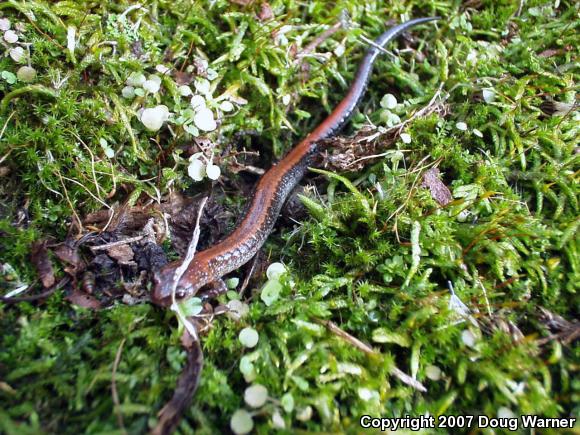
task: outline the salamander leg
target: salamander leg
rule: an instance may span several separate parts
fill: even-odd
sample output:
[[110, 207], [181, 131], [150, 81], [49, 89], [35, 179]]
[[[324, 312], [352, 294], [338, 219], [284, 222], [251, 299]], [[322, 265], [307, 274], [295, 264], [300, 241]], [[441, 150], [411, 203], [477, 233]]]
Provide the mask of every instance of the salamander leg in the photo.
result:
[[221, 295], [227, 293], [228, 289], [223, 279], [220, 278], [208, 284], [207, 287], [208, 288], [201, 296], [202, 302], [207, 300], [216, 298]]

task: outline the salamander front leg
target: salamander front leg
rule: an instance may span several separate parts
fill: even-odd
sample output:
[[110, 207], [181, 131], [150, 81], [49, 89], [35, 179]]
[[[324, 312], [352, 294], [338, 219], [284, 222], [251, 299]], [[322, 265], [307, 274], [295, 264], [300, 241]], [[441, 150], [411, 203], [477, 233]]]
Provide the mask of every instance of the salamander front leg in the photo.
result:
[[219, 278], [212, 282], [207, 284], [207, 289], [201, 296], [201, 300], [205, 301], [209, 299], [214, 299], [221, 295], [227, 293], [228, 289], [223, 279]]

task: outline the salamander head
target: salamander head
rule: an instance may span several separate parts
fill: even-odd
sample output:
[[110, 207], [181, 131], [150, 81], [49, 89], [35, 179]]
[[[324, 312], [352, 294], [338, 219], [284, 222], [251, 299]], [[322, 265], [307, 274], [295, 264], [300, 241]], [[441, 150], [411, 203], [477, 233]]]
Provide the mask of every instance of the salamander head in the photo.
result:
[[[169, 307], [172, 303], [172, 292], [173, 282], [175, 275], [175, 271], [182, 262], [175, 262], [167, 265], [156, 272], [153, 279], [154, 285], [151, 295], [151, 299], [154, 304], [165, 307]], [[195, 264], [192, 264], [181, 278], [177, 285], [175, 292], [175, 300], [178, 302], [186, 299], [196, 294], [199, 289], [209, 282], [207, 274], [196, 271]]]

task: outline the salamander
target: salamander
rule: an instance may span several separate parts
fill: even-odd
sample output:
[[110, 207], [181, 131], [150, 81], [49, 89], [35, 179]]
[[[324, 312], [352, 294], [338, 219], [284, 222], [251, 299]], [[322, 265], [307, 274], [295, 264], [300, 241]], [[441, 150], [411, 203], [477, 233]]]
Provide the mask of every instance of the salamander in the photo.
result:
[[[439, 19], [439, 17], [425, 17], [411, 20], [391, 28], [378, 37], [370, 47], [360, 64], [354, 79], [346, 95], [326, 119], [300, 142], [278, 163], [273, 165], [259, 180], [242, 219], [230, 235], [214, 246], [197, 253], [176, 286], [175, 300], [182, 300], [194, 296], [203, 286], [212, 285], [217, 292], [225, 291], [225, 285], [221, 278], [249, 261], [258, 251], [264, 243], [272, 230], [286, 198], [302, 178], [313, 161], [313, 157], [320, 151], [319, 142], [339, 131], [347, 122], [360, 102], [366, 90], [375, 60], [381, 52], [383, 47], [403, 32], [416, 25]], [[151, 299], [156, 305], [169, 306], [172, 302], [172, 288], [176, 268], [180, 266], [181, 261], [176, 261], [168, 264], [155, 273]]]

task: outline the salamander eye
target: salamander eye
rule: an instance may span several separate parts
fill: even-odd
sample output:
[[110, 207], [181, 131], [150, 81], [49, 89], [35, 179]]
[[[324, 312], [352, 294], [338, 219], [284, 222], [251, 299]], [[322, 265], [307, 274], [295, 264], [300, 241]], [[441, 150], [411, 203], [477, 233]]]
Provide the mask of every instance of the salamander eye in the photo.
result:
[[177, 298], [181, 299], [185, 297], [187, 294], [187, 292], [185, 288], [183, 287], [178, 287], [176, 290], [176, 294]]

